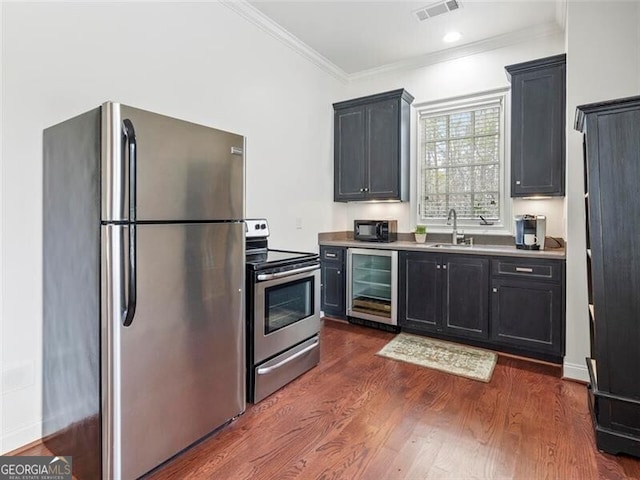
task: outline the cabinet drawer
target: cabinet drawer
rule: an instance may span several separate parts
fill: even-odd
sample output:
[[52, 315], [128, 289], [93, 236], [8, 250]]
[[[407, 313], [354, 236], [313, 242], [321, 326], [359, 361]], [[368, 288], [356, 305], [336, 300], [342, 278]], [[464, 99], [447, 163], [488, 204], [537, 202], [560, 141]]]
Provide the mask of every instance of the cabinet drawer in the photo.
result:
[[540, 261], [525, 259], [492, 259], [492, 274], [496, 276], [528, 278], [539, 280], [545, 280], [560, 283], [562, 278], [562, 263], [558, 262]]
[[344, 256], [344, 248], [340, 247], [321, 247], [321, 259], [324, 261], [334, 261], [343, 262]]

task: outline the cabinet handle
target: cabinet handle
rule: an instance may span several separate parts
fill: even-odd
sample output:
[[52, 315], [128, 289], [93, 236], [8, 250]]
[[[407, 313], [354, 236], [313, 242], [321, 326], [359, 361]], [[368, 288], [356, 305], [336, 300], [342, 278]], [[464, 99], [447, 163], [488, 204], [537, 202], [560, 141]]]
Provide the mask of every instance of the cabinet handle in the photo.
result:
[[364, 192], [368, 192], [369, 190], [366, 186], [364, 189]]
[[443, 265], [442, 269], [443, 268], [445, 271], [447, 269], [447, 265]]
[[436, 268], [439, 269], [442, 267], [439, 265], [438, 264]]
[[330, 258], [336, 258], [337, 256], [337, 254], [335, 253], [331, 253], [327, 252], [326, 254], [325, 252], [325, 257]]
[[337, 273], [339, 276], [341, 273], [341, 271], [338, 270]]
[[494, 288], [492, 289], [493, 293], [498, 293], [498, 289], [496, 288]]
[[362, 188], [361, 187], [360, 192], [364, 192], [365, 190], [366, 189]]
[[517, 267], [515, 267], [515, 271], [520, 272], [529, 273], [533, 273], [533, 268]]
[[521, 183], [521, 181], [520, 180], [516, 180], [516, 185], [520, 185]]

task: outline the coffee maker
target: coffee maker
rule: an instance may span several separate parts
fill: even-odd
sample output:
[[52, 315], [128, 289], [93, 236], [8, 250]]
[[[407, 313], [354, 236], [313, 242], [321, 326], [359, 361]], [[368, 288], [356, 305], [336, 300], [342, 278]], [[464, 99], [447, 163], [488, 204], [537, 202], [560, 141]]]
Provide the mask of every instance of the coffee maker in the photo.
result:
[[542, 215], [523, 214], [515, 217], [515, 240], [516, 248], [530, 250], [544, 250], [545, 237], [546, 233], [546, 217]]

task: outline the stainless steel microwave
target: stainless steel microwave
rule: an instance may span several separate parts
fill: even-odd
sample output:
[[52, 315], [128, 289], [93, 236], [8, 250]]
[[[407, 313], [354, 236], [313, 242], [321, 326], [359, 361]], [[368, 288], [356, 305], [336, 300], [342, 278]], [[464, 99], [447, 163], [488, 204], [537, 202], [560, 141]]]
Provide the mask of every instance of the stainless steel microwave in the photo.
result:
[[393, 242], [397, 240], [397, 220], [354, 220], [354, 240], [373, 242]]

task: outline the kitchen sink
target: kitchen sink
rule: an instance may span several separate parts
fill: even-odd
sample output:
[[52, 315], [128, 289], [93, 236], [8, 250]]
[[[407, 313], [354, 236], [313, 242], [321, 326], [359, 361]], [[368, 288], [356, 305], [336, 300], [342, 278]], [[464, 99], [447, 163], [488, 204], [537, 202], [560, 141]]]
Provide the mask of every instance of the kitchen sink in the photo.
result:
[[445, 243], [438, 243], [434, 244], [427, 245], [428, 247], [439, 248], [469, 248], [474, 246], [471, 244], [467, 244], [463, 243], [459, 244]]

